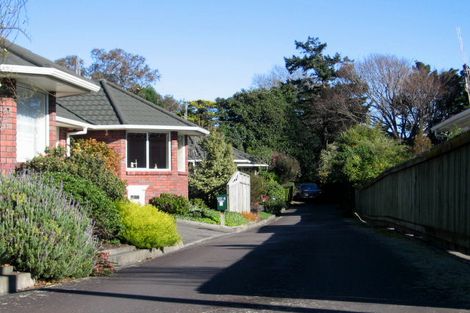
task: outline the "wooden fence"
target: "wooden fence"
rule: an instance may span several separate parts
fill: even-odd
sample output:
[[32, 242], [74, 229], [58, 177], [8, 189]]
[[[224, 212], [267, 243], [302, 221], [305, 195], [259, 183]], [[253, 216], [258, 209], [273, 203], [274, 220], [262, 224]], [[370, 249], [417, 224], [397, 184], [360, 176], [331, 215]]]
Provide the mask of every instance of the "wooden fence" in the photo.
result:
[[377, 222], [401, 226], [444, 241], [454, 247], [466, 251], [470, 251], [470, 133], [466, 133], [444, 144], [417, 158], [400, 165], [385, 172], [375, 180], [360, 190], [356, 191], [356, 210], [365, 217]]
[[237, 212], [250, 212], [251, 208], [250, 203], [250, 175], [237, 171], [232, 176], [227, 185], [228, 203], [228, 211]]

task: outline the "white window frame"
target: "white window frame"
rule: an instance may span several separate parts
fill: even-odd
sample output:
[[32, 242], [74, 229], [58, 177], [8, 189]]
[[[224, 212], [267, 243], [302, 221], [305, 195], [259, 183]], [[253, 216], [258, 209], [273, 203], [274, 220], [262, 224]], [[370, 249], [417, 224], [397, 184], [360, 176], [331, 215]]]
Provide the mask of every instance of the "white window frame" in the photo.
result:
[[[179, 172], [186, 172], [187, 167], [186, 152], [186, 136], [181, 134], [178, 134], [178, 138], [177, 161], [177, 167]], [[182, 147], [180, 147], [180, 138], [182, 143]], [[182, 156], [182, 161], [181, 159]]]
[[[143, 131], [126, 131], [126, 146], [125, 155], [126, 167], [126, 171], [132, 172], [132, 171], [136, 172], [140, 172], [144, 171], [149, 172], [167, 172], [171, 171], [171, 136], [170, 132], [165, 132]], [[167, 151], [166, 160], [169, 168], [161, 169], [149, 168], [149, 134], [165, 134], [167, 139]], [[141, 168], [132, 168], [128, 167], [128, 134], [146, 134], [146, 161], [147, 167], [145, 168], [139, 167]]]
[[[45, 105], [44, 115], [45, 129], [45, 146], [42, 152], [38, 152], [43, 154], [48, 147], [49, 147], [50, 143], [50, 129], [49, 94], [46, 92], [42, 92], [30, 86], [19, 84], [17, 85], [17, 107], [19, 104], [19, 98], [21, 93], [18, 89], [22, 88], [28, 91], [25, 92], [30, 92], [40, 94], [44, 97], [45, 101], [44, 105]], [[18, 145], [20, 145], [18, 133], [16, 135], [16, 162], [25, 162], [31, 159], [24, 158], [20, 158], [18, 154]], [[37, 153], [33, 158], [38, 155]], [[17, 117], [18, 119], [18, 114]]]

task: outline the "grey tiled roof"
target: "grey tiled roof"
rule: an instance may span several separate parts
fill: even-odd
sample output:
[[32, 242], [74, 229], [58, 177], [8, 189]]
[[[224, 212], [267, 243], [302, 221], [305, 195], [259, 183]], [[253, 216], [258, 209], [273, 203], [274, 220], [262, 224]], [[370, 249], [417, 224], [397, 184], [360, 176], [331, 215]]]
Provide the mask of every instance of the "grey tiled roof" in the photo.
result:
[[80, 117], [80, 116], [64, 107], [59, 103], [56, 103], [56, 112], [57, 116], [61, 116], [60, 117], [69, 119], [84, 123], [90, 123], [90, 122]]
[[5, 39], [0, 39], [0, 64], [20, 65], [25, 66], [29, 66], [46, 67], [55, 68], [59, 70], [80, 78], [80, 79], [87, 80], [87, 79], [66, 68], [56, 64], [52, 61], [34, 53], [27, 49], [13, 43]]
[[[91, 124], [98, 125], [148, 125], [171, 126], [183, 126], [198, 127], [198, 126], [181, 118], [178, 116], [138, 96], [126, 91], [114, 84], [101, 79], [99, 82], [101, 89], [96, 93], [90, 93], [83, 95], [64, 97], [56, 100], [59, 105]], [[69, 118], [62, 115], [59, 111], [58, 116]]]

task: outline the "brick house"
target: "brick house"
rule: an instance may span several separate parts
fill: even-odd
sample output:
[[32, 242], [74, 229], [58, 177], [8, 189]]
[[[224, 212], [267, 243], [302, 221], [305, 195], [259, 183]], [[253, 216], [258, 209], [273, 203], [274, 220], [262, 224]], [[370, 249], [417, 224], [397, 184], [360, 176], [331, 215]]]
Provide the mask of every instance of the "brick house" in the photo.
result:
[[67, 146], [72, 138], [93, 138], [105, 142], [122, 156], [119, 173], [120, 177], [128, 183], [128, 198], [143, 203], [162, 193], [171, 193], [188, 196], [187, 136], [199, 136], [208, 134], [209, 132], [111, 83], [104, 81], [92, 82], [80, 77], [29, 51], [16, 45], [8, 43], [7, 52], [0, 66], [0, 74], [3, 78], [2, 85], [10, 87], [3, 91], [1, 97], [2, 126], [0, 130], [0, 168], [4, 173], [13, 170], [18, 162], [23, 162], [43, 152], [45, 148], [60, 145]]

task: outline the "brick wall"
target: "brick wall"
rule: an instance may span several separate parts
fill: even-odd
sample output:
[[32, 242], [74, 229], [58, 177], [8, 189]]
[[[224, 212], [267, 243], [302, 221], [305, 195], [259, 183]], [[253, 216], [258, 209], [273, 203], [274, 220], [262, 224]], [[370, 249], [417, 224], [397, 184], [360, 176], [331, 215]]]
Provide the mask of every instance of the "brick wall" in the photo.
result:
[[94, 138], [97, 140], [105, 142], [118, 153], [122, 158], [120, 164], [120, 177], [127, 182], [128, 185], [148, 185], [146, 192], [146, 203], [152, 198], [158, 196], [162, 193], [170, 193], [188, 197], [188, 172], [186, 167], [184, 172], [178, 172], [177, 162], [178, 138], [177, 132], [171, 132], [171, 170], [158, 172], [152, 171], [127, 171], [126, 158], [126, 131], [91, 131], [84, 137], [89, 138]]
[[67, 133], [72, 131], [74, 131], [66, 128], [60, 127], [59, 130], [57, 141], [59, 146], [64, 147], [68, 146], [67, 145]]
[[49, 147], [51, 148], [55, 147], [58, 141], [57, 127], [56, 120], [56, 98], [54, 93], [52, 93], [48, 95], [48, 101], [49, 105], [48, 109], [49, 115]]
[[16, 100], [11, 97], [7, 98], [0, 98], [0, 173], [7, 174], [13, 172], [16, 166], [16, 119], [17, 107]]

